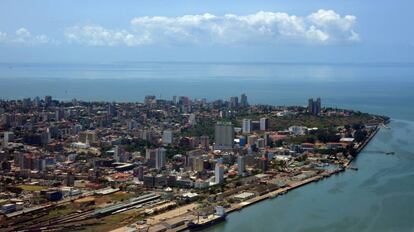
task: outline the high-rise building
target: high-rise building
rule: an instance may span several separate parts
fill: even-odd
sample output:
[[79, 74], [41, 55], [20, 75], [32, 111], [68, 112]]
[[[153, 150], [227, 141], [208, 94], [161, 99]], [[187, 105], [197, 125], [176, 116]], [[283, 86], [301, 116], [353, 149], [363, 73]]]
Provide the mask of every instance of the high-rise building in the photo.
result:
[[234, 96], [230, 98], [230, 107], [234, 109], [238, 107], [239, 106], [238, 97], [236, 96]]
[[246, 94], [242, 93], [244, 94], [241, 95], [240, 106], [244, 108], [247, 107], [248, 107], [248, 103]]
[[115, 145], [113, 150], [114, 152], [113, 157], [116, 162], [120, 162], [121, 149], [120, 148], [118, 145]]
[[259, 131], [260, 129], [260, 121], [255, 120], [251, 122], [251, 131]]
[[260, 121], [260, 130], [262, 131], [266, 131], [268, 128], [269, 121], [268, 118], [261, 118]]
[[116, 112], [117, 114], [115, 103], [110, 103], [108, 106], [107, 114], [112, 117], [116, 116]]
[[53, 105], [52, 104], [52, 97], [50, 96], [45, 96], [45, 103], [46, 107]]
[[193, 170], [197, 172], [202, 172], [204, 169], [204, 159], [202, 157], [198, 157], [194, 159], [193, 162]]
[[218, 122], [215, 126], [215, 142], [214, 149], [220, 150], [227, 149], [231, 149], [233, 148], [234, 140], [234, 128], [231, 122]]
[[196, 117], [194, 113], [191, 113], [189, 116], [189, 123], [192, 127], [193, 126], [197, 124], [196, 119]]
[[243, 156], [239, 156], [237, 157], [238, 171], [238, 175], [243, 175], [243, 174], [245, 171], [245, 157]]
[[136, 170], [137, 176], [139, 181], [143, 181], [144, 179], [144, 167], [145, 166], [141, 165], [137, 167]]
[[75, 176], [70, 170], [66, 175], [65, 182], [66, 186], [74, 186], [75, 180]]
[[3, 145], [5, 146], [9, 145], [7, 144], [14, 139], [14, 133], [9, 131], [5, 131], [7, 132], [4, 132]]
[[207, 151], [208, 149], [209, 151], [209, 137], [205, 135], [201, 136], [200, 137], [200, 144], [203, 149]]
[[260, 148], [265, 148], [265, 139], [261, 138], [258, 138], [256, 142], [257, 147]]
[[308, 112], [316, 116], [320, 115], [321, 111], [321, 99], [319, 98], [318, 97], [316, 101], [313, 100], [313, 98], [309, 98], [311, 99], [308, 99]]
[[164, 148], [158, 148], [157, 150], [156, 148], [155, 164], [155, 168], [158, 169], [163, 169], [161, 168], [165, 167], [166, 161], [166, 149]]
[[172, 144], [173, 140], [173, 132], [170, 130], [164, 130], [163, 133], [163, 137], [162, 139], [164, 144]]
[[243, 119], [242, 128], [242, 132], [245, 133], [251, 133], [251, 119]]
[[217, 163], [216, 162], [215, 169], [215, 183], [217, 184], [221, 184], [224, 180], [224, 168], [223, 164]]

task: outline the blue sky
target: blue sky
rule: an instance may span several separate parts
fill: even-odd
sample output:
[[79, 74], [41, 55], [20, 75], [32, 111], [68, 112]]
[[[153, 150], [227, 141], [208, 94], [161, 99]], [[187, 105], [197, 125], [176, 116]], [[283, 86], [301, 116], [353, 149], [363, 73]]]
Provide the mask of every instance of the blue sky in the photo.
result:
[[130, 61], [167, 61], [234, 62], [414, 62], [414, 28], [411, 24], [414, 20], [412, 12], [414, 2], [407, 0], [394, 1], [376, 0], [291, 0], [287, 1], [251, 0], [230, 1], [216, 0], [187, 0], [181, 1], [167, 0], [135, 1], [61, 0], [57, 1], [33, 0], [1, 0], [0, 5], [0, 62], [95, 62], [104, 63]]

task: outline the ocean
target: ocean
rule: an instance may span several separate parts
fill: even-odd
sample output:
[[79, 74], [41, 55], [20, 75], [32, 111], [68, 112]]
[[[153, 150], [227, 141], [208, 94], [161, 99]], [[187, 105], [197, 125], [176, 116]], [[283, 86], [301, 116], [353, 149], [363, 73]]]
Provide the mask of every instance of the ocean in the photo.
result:
[[[414, 231], [414, 64], [324, 64], [256, 63], [116, 63], [114, 64], [0, 64], [0, 99], [11, 99], [49, 95], [58, 100], [70, 100], [74, 98], [81, 100], [134, 101], [142, 102], [145, 95], [155, 95], [160, 98], [171, 99], [173, 95], [195, 98], [224, 99], [246, 93], [250, 103], [281, 105], [306, 105], [308, 97], [321, 97], [323, 106], [353, 109], [392, 117], [389, 129], [382, 129], [352, 164], [360, 170], [350, 170], [319, 182], [310, 184], [274, 199], [265, 201], [229, 215], [228, 220], [207, 230], [208, 231], [338, 231]], [[391, 151], [395, 152], [395, 156], [383, 154]]]

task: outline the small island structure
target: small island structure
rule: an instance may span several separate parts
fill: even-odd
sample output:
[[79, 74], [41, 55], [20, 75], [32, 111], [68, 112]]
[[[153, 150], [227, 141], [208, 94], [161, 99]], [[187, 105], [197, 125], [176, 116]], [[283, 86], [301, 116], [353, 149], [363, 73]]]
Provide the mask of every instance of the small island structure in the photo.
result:
[[36, 230], [167, 231], [196, 230], [225, 220], [226, 215], [263, 200], [273, 198], [299, 187], [339, 173], [349, 168], [358, 170], [349, 164], [390, 119], [385, 116], [374, 115], [351, 110], [322, 107], [321, 99], [309, 99], [306, 106], [280, 106], [249, 104], [246, 94], [226, 100], [191, 99], [185, 96], [174, 97], [170, 100], [158, 99], [154, 96], [146, 96], [143, 103], [127, 102], [87, 102], [74, 99], [69, 102], [53, 100], [50, 95], [42, 99], [0, 100], [0, 130], [2, 140], [0, 154], [0, 186], [2, 195], [0, 201], [0, 227], [1, 231]]

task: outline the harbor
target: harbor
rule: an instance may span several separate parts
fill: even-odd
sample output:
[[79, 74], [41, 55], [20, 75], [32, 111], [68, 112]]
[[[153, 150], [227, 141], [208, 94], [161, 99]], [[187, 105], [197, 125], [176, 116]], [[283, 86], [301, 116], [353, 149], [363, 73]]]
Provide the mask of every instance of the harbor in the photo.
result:
[[[226, 215], [238, 212], [243, 209], [263, 201], [272, 199], [306, 185], [320, 181], [333, 175], [336, 175], [347, 170], [347, 169], [358, 170], [357, 168], [350, 166], [353, 160], [350, 160], [342, 166], [334, 170], [325, 170], [314, 176], [298, 181], [290, 183], [288, 186], [279, 188], [275, 190], [263, 193], [263, 194], [241, 202], [233, 204], [226, 208], [225, 210]], [[150, 232], [172, 231], [176, 232], [181, 231], [191, 231], [189, 227], [189, 222], [198, 220], [199, 218], [190, 212], [195, 209], [196, 205], [192, 204], [191, 207], [184, 209], [177, 209], [172, 213], [168, 212], [156, 216], [151, 219], [149, 219], [145, 225], [136, 226], [137, 231], [152, 231]], [[369, 135], [366, 140], [361, 143], [357, 149], [359, 154], [369, 143], [373, 139], [380, 129], [377, 125], [374, 130]], [[218, 216], [210, 216], [202, 218], [202, 223], [206, 227], [218, 224], [214, 222]], [[121, 232], [128, 231], [132, 227], [124, 227], [113, 231], [114, 232]], [[176, 226], [172, 223], [167, 222], [181, 222], [176, 224]], [[220, 220], [220, 222], [224, 222], [224, 220]]]

